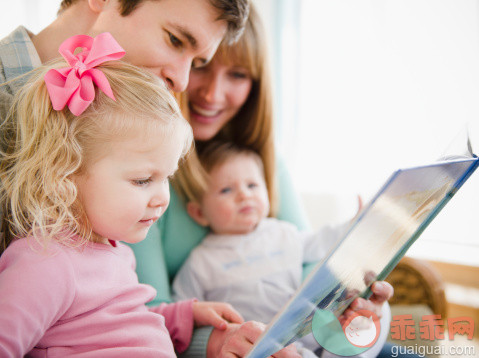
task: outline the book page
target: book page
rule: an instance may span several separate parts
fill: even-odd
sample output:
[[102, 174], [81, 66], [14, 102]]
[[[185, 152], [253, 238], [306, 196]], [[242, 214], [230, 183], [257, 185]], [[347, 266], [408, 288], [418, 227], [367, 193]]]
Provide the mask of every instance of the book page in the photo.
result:
[[312, 331], [312, 321], [317, 312], [328, 311], [338, 317], [357, 296], [369, 297], [370, 292], [369, 287], [375, 280], [384, 280], [416, 239], [473, 172], [478, 165], [478, 158], [471, 152], [471, 157], [438, 162], [430, 165], [398, 170], [392, 174], [389, 179], [353, 222], [345, 235], [336, 248], [321, 262], [314, 268], [296, 294], [273, 320], [266, 331], [254, 346], [248, 357], [261, 358], [267, 357], [283, 347]]

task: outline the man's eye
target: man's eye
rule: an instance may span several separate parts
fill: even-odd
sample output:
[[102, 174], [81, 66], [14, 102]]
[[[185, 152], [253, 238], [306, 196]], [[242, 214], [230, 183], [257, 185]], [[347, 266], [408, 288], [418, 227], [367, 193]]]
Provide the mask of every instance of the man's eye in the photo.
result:
[[193, 69], [191, 70], [205, 70], [208, 68], [208, 64], [209, 64], [207, 60], [203, 58], [195, 58], [192, 62], [191, 68]]
[[133, 182], [134, 184], [139, 186], [143, 186], [151, 182], [151, 178], [147, 178], [145, 179], [139, 179], [133, 180]]
[[171, 44], [176, 48], [181, 48], [183, 44], [182, 41], [175, 36], [171, 33], [168, 33]]
[[191, 71], [194, 72], [198, 73], [203, 72], [205, 72], [207, 68], [206, 66], [197, 66], [193, 63], [191, 67]]

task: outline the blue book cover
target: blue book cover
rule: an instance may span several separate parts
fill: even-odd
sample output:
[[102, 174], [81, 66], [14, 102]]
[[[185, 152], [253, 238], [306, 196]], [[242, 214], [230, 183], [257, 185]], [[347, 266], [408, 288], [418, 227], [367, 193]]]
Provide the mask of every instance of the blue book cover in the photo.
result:
[[274, 318], [247, 356], [251, 358], [264, 358], [273, 354], [287, 345], [312, 332], [313, 317], [320, 326], [331, 324], [327, 319], [328, 315], [317, 315], [325, 312], [337, 318], [357, 296], [370, 297], [370, 285], [375, 281], [384, 280], [433, 219], [449, 201], [475, 170], [478, 165], [478, 157], [473, 154], [468, 141], [468, 154], [459, 156], [450, 156], [432, 164], [410, 168], [397, 170], [389, 178], [383, 186], [351, 223], [346, 233], [334, 249], [312, 270], [296, 293]]

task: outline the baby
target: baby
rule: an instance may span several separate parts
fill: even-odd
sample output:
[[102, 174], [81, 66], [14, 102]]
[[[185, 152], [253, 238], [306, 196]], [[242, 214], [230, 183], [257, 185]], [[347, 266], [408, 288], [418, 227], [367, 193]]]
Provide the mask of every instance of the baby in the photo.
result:
[[[338, 241], [338, 232], [331, 229], [323, 229], [319, 235], [302, 235], [292, 224], [272, 218], [267, 218], [269, 203], [261, 159], [255, 152], [226, 143], [214, 143], [203, 151], [200, 159], [209, 175], [209, 186], [199, 200], [187, 203], [187, 210], [190, 216], [201, 225], [210, 227], [211, 232], [192, 253], [175, 278], [173, 288], [176, 298], [216, 299], [231, 303], [245, 318], [269, 322], [299, 287], [302, 281], [302, 271], [303, 263], [317, 261], [325, 256], [330, 248]], [[250, 304], [253, 297], [255, 304]]]
[[[200, 153], [200, 160], [208, 175], [208, 186], [201, 196], [187, 204], [187, 212], [198, 224], [210, 227], [210, 232], [192, 252], [174, 280], [173, 289], [176, 300], [194, 297], [203, 300], [211, 300], [228, 302], [240, 312], [246, 320], [256, 320], [269, 323], [277, 312], [285, 305], [302, 283], [303, 264], [322, 260], [341, 238], [347, 226], [341, 226], [337, 228], [325, 227], [314, 233], [299, 232], [292, 224], [273, 218], [267, 217], [269, 210], [269, 200], [265, 182], [262, 162], [259, 156], [252, 150], [238, 147], [231, 143], [213, 142]], [[317, 350], [319, 346], [310, 335], [305, 342], [309, 349]], [[375, 300], [380, 310], [385, 298]], [[303, 356], [311, 356], [312, 352], [304, 349]]]

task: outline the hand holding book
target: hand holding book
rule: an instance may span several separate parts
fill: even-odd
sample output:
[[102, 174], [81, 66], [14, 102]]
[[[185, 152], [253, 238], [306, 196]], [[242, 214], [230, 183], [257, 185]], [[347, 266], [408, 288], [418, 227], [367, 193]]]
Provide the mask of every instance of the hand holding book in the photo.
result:
[[[326, 337], [332, 344], [324, 349], [333, 349], [335, 354], [345, 355], [341, 351], [347, 341], [342, 327], [363, 304], [367, 310], [374, 313], [389, 296], [391, 292], [377, 292], [377, 284], [371, 285], [373, 281], [385, 279], [409, 248], [476, 169], [479, 164], [477, 156], [472, 153], [471, 145], [467, 139], [467, 148], [464, 155], [456, 156], [447, 155], [438, 162], [412, 168], [400, 169], [394, 172], [374, 197], [357, 215], [340, 241], [321, 262], [319, 262], [296, 293], [274, 319], [249, 353], [248, 357], [262, 358], [312, 332], [315, 325], [320, 331], [328, 333], [334, 325], [335, 331], [340, 334], [336, 337]], [[367, 304], [366, 298], [371, 298]]]
[[384, 303], [388, 301], [393, 295], [394, 291], [393, 287], [386, 281], [377, 281], [372, 284], [371, 288], [372, 294], [367, 300], [358, 296], [342, 314], [338, 319], [342, 325], [355, 314], [355, 312], [362, 310], [367, 310], [376, 314], [378, 318], [381, 318], [381, 309]]

